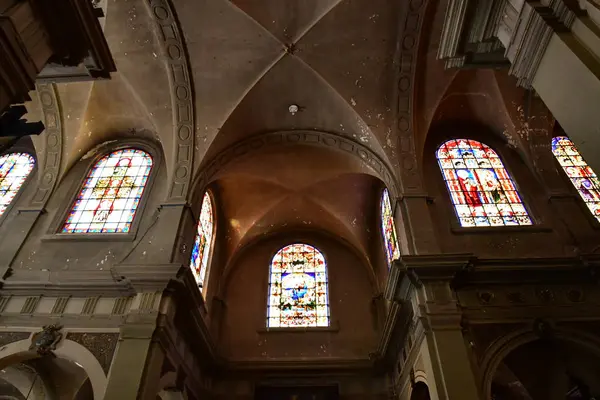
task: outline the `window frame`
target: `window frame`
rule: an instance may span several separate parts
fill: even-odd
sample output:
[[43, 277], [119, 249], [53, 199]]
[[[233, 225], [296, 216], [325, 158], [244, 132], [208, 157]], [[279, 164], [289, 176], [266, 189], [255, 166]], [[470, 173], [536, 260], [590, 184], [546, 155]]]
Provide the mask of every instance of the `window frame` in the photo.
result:
[[[554, 154], [552, 147], [552, 142], [555, 137], [567, 137], [573, 144], [578, 152], [580, 151], [570, 137], [566, 134], [556, 134], [552, 136], [550, 144], [550, 151], [556, 167], [559, 172], [561, 179], [568, 187], [567, 191], [577, 200], [576, 202], [583, 213], [589, 222], [592, 228], [600, 230], [600, 221], [594, 216], [579, 192]], [[587, 161], [584, 160], [588, 166]], [[594, 171], [597, 175], [596, 171]]]
[[211, 188], [207, 188], [201, 193], [203, 193], [199, 207], [200, 211], [197, 216], [192, 213], [195, 222], [194, 227], [194, 234], [192, 244], [192, 252], [198, 233], [198, 225], [200, 222], [200, 218], [202, 210], [202, 203], [204, 199], [204, 195], [207, 194], [210, 198], [212, 213], [212, 239], [209, 246], [207, 264], [202, 288], [199, 287], [198, 283], [195, 279], [194, 273], [191, 269], [191, 264], [192, 254], [191, 252], [188, 261], [188, 268], [194, 277], [194, 279], [203, 298], [205, 298], [207, 293], [208, 283], [211, 269], [215, 243], [216, 243], [217, 221], [216, 199]]
[[[286, 240], [283, 245], [279, 244], [275, 250], [269, 253], [267, 273], [266, 289], [264, 292], [266, 296], [263, 303], [264, 309], [264, 317], [262, 327], [258, 332], [293, 332], [316, 331], [330, 331], [337, 332], [339, 329], [338, 323], [333, 319], [331, 299], [329, 264], [328, 259], [324, 252], [316, 245], [311, 241], [300, 239], [295, 240]], [[270, 293], [271, 289], [271, 268], [274, 257], [284, 248], [294, 244], [299, 244], [311, 246], [321, 254], [325, 262], [325, 266], [327, 281], [327, 296], [328, 318], [328, 326], [309, 326], [269, 327], [269, 307], [271, 295]]]
[[[107, 142], [91, 150], [96, 150], [96, 155], [87, 159], [81, 158], [68, 173], [78, 173], [79, 175], [68, 190], [65, 201], [56, 214], [48, 232], [43, 238], [43, 240], [92, 241], [131, 241], [135, 240], [141, 221], [141, 217], [144, 213], [157, 176], [162, 166], [162, 155], [157, 146], [146, 141], [129, 139], [115, 143]], [[65, 233], [61, 232], [63, 226], [84, 183], [93, 167], [104, 157], [114, 152], [129, 148], [141, 150], [147, 153], [152, 159], [153, 163], [141, 198], [132, 221], [129, 232], [91, 233]]]
[[[445, 201], [444, 207], [449, 208], [452, 216], [449, 220], [451, 231], [455, 233], [510, 232], [523, 231], [549, 231], [551, 230], [540, 217], [534, 204], [527, 193], [522, 190], [519, 184], [520, 177], [512, 169], [513, 157], [505, 153], [497, 139], [491, 138], [483, 138], [466, 134], [467, 135], [453, 135], [445, 136], [437, 141], [433, 148], [432, 156], [434, 167], [437, 172], [438, 179], [438, 183], [442, 191], [442, 195]], [[511, 177], [513, 183], [532, 222], [532, 225], [516, 225], [463, 227], [460, 223], [460, 221], [448, 187], [444, 178], [442, 169], [438, 161], [437, 153], [440, 147], [448, 141], [461, 139], [466, 140], [473, 140], [483, 144], [490, 148], [498, 155], [505, 169]], [[492, 144], [488, 144], [491, 140]]]
[[[389, 189], [385, 186], [380, 192], [378, 206], [379, 204], [379, 229], [381, 233], [382, 242], [385, 260], [387, 264], [388, 270], [391, 269], [394, 262], [402, 257], [402, 254], [400, 250], [400, 241], [398, 235], [398, 231], [396, 226], [395, 211], [396, 201], [392, 201]], [[390, 204], [394, 232], [396, 236], [396, 245], [398, 252], [398, 258], [389, 260], [388, 259], [387, 239], [384, 231], [383, 220], [383, 209], [382, 205], [383, 201], [383, 197], [386, 193]]]
[[38, 175], [38, 159], [34, 151], [30, 147], [21, 145], [14, 145], [5, 151], [0, 153], [0, 157], [10, 154], [16, 153], [20, 153], [27, 154], [32, 157], [34, 161], [34, 165], [31, 171], [15, 195], [13, 199], [7, 207], [4, 213], [0, 215], [0, 226], [2, 226], [8, 217], [13, 211], [16, 207], [17, 213], [19, 209], [17, 205], [26, 189], [27, 186], [30, 185], [34, 175]]

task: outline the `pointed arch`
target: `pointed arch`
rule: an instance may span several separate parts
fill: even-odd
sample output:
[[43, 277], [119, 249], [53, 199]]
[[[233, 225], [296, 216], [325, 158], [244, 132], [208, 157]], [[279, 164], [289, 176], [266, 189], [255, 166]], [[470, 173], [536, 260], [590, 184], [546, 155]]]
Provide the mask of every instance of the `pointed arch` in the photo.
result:
[[199, 287], [203, 289], [209, 263], [214, 234], [214, 214], [213, 203], [210, 195], [207, 190], [203, 197], [200, 215], [197, 226], [197, 232], [190, 263], [190, 267]]
[[328, 294], [328, 276], [326, 263], [323, 254], [316, 248], [308, 244], [296, 243], [284, 247], [277, 252], [272, 260], [270, 268], [269, 290], [267, 316], [267, 327], [326, 327], [330, 325], [330, 314]]
[[595, 173], [589, 166], [583, 158], [571, 140], [565, 136], [560, 136], [552, 138], [552, 150], [555, 157], [587, 206], [594, 217], [600, 222], [600, 181]]
[[2, 216], [18, 194], [24, 183], [32, 171], [35, 165], [35, 159], [28, 153], [15, 152], [4, 155], [0, 157], [0, 216]]
[[388, 190], [386, 187], [382, 193], [380, 205], [380, 212], [382, 232], [385, 246], [386, 255], [388, 263], [388, 267], [391, 266], [392, 262], [400, 257], [400, 253], [398, 239], [395, 226], [394, 217]]
[[69, 212], [61, 230], [62, 233], [129, 233], [153, 165], [153, 159], [147, 152], [134, 148], [126, 148], [111, 152], [96, 162], [90, 170]]
[[475, 140], [461, 139], [452, 139], [442, 144], [435, 153], [461, 226], [466, 227], [499, 226], [515, 226], [532, 225], [532, 221], [523, 203], [513, 180], [496, 152], [488, 146]]

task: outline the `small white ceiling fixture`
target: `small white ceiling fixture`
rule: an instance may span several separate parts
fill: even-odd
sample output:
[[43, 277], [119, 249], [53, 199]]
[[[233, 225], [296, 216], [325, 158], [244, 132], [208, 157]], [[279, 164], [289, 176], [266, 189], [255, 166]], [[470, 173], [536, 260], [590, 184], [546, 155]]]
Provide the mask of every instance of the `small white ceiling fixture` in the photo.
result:
[[294, 115], [299, 111], [299, 106], [295, 104], [291, 104], [288, 109], [291, 114]]

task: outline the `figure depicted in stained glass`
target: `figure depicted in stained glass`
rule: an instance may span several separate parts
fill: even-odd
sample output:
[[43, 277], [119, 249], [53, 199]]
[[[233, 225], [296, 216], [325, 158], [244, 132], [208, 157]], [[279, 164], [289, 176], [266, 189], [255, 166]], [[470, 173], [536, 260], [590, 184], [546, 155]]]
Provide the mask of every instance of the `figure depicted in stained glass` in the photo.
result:
[[400, 253], [391, 204], [388, 190], [384, 189], [381, 200], [381, 215], [382, 231], [384, 239], [384, 243], [386, 248], [386, 255], [389, 267], [392, 262], [400, 257]]
[[3, 214], [13, 200], [34, 167], [35, 161], [32, 156], [26, 153], [10, 153], [0, 157], [0, 215]]
[[532, 225], [531, 220], [512, 179], [496, 152], [485, 144], [473, 140], [458, 139], [445, 142], [438, 150], [436, 155], [457, 214], [462, 227], [487, 226], [524, 225]]
[[197, 227], [197, 233], [191, 259], [190, 267], [194, 275], [199, 286], [203, 287], [209, 260], [209, 255], [211, 247], [213, 235], [213, 212], [211, 199], [209, 193], [206, 192], [203, 198], [200, 215]]
[[322, 254], [315, 247], [305, 244], [292, 244], [283, 248], [273, 257], [270, 270], [269, 293], [267, 327], [320, 327], [329, 326], [329, 310], [327, 272], [325, 260]]
[[81, 190], [74, 203], [62, 229], [62, 233], [125, 233], [129, 231], [153, 164], [152, 159], [146, 152], [136, 149], [122, 149], [114, 152], [100, 159], [89, 172]]
[[594, 171], [590, 168], [569, 138], [565, 136], [552, 138], [552, 149], [553, 153], [565, 172], [596, 219], [600, 222], [600, 181]]

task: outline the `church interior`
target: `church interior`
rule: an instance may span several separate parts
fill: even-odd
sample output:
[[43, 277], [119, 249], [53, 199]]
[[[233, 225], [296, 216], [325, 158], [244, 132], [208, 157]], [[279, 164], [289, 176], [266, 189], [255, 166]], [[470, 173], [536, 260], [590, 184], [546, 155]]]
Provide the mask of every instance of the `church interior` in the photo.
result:
[[0, 0], [0, 400], [600, 400], [600, 180], [594, 171], [600, 171], [600, 0], [54, 0]]

